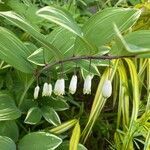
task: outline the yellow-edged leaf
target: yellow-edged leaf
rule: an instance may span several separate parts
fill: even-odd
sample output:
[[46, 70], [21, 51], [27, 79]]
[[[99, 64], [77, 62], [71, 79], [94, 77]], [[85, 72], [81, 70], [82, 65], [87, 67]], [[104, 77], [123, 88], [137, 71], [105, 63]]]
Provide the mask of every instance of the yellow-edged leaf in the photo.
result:
[[74, 126], [76, 124], [77, 120], [75, 119], [65, 122], [58, 126], [49, 130], [50, 132], [56, 134], [60, 134], [68, 130]]
[[77, 122], [73, 130], [72, 135], [70, 141], [69, 150], [77, 150], [79, 142], [80, 136], [80, 126], [79, 122]]

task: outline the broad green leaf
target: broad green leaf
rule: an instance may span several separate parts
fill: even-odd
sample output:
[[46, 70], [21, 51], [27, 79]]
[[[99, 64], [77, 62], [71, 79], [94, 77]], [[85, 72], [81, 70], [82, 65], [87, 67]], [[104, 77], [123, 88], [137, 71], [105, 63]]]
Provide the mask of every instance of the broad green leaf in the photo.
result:
[[[121, 32], [122, 32], [128, 29], [136, 22], [139, 17], [141, 13], [141, 11], [139, 10], [127, 8], [107, 8], [109, 9], [105, 9], [92, 16], [84, 25], [82, 29], [83, 29], [84, 37], [85, 38], [93, 45], [94, 45], [99, 48], [104, 45], [109, 43], [112, 39], [114, 37], [115, 33], [113, 25], [115, 23]], [[86, 49], [88, 48], [84, 46], [86, 45], [80, 40], [82, 39], [77, 38], [75, 46], [76, 54], [82, 53], [82, 54], [86, 52], [91, 53], [91, 49]]]
[[[111, 54], [118, 55], [138, 55], [143, 54], [144, 57], [144, 52], [146, 54], [145, 56], [147, 57], [146, 55], [148, 54], [150, 54], [150, 45], [149, 40], [150, 36], [150, 32], [149, 30], [145, 30], [141, 31], [132, 32], [128, 34], [127, 34], [124, 38], [121, 34], [117, 26], [115, 24], [114, 29], [115, 31], [118, 39], [117, 39], [115, 44], [113, 46], [111, 52]], [[138, 41], [140, 42], [137, 42]]]
[[13, 87], [14, 82], [11, 74], [10, 73], [10, 72], [6, 74], [6, 76], [5, 80], [7, 81], [6, 84], [7, 89], [10, 91], [14, 88]]
[[60, 125], [49, 130], [50, 132], [56, 134], [60, 134], [68, 130], [74, 126], [77, 122], [77, 121], [78, 120], [74, 119], [63, 123]]
[[24, 87], [27, 87], [29, 82], [33, 76], [33, 74], [27, 74], [20, 71], [16, 70], [15, 75], [19, 80], [19, 82], [21, 82]]
[[32, 132], [34, 133], [30, 133], [24, 136], [20, 141], [18, 146], [18, 150], [53, 150], [55, 149], [61, 144], [62, 140], [58, 137], [52, 134], [44, 132]]
[[108, 53], [109, 53], [110, 49], [111, 50], [110, 46], [106, 46], [108, 45], [104, 46], [106, 45], [102, 46], [98, 48], [99, 50], [99, 52], [95, 55], [104, 55]]
[[24, 122], [28, 124], [36, 124], [40, 121], [42, 116], [41, 111], [38, 107], [34, 107], [30, 108], [28, 112]]
[[44, 120], [48, 120], [47, 121], [55, 126], [59, 125], [61, 122], [59, 117], [56, 111], [52, 108], [48, 106], [45, 106], [41, 108], [43, 117], [46, 119]]
[[26, 99], [26, 97], [20, 107], [20, 109], [22, 112], [26, 112], [32, 107], [37, 107], [38, 106], [38, 102], [37, 101], [33, 101], [33, 99]]
[[3, 150], [16, 150], [16, 146], [14, 142], [9, 138], [5, 136], [0, 136], [0, 149]]
[[[26, 41], [28, 42], [24, 42], [24, 44], [28, 49], [30, 51], [30, 55], [31, 54], [39, 48], [34, 44], [32, 42]], [[27, 33], [26, 32], [26, 34], [27, 34]]]
[[45, 66], [44, 57], [44, 52], [43, 48], [40, 48], [38, 49], [31, 54], [27, 59], [34, 64], [38, 65], [39, 66]]
[[0, 121], [0, 135], [9, 137], [10, 138], [14, 141], [16, 142], [18, 140], [19, 134], [19, 130], [17, 124], [16, 125], [15, 121]]
[[[124, 37], [127, 43], [131, 45], [136, 45], [138, 47], [145, 48], [149, 49], [148, 48], [150, 49], [150, 44], [149, 40], [150, 36], [150, 30], [138, 30], [140, 31], [131, 32], [125, 35]], [[138, 39], [138, 43], [137, 41]]]
[[35, 76], [33, 76], [30, 78], [31, 79], [27, 81], [26, 84], [26, 85], [21, 93], [22, 93], [19, 99], [18, 103], [19, 109], [22, 104], [25, 98], [26, 94], [30, 87], [33, 83], [35, 80]]
[[77, 122], [73, 130], [72, 135], [70, 140], [69, 149], [70, 150], [78, 150], [78, 146], [80, 137], [80, 131], [81, 133], [80, 129], [80, 125], [79, 122]]
[[36, 49], [27, 59], [29, 59], [27, 60], [34, 64], [40, 66], [45, 66], [45, 64], [48, 64], [51, 60], [51, 62], [55, 60], [54, 59], [53, 56], [51, 52], [46, 50], [45, 48], [38, 48], [40, 49]]
[[129, 2], [133, 5], [139, 4], [141, 1], [139, 0], [130, 0]]
[[49, 6], [45, 6], [47, 7], [42, 8], [37, 11], [37, 15], [44, 18], [57, 24], [63, 27], [72, 32], [81, 37], [82, 35], [81, 29], [79, 27], [70, 14], [65, 10], [59, 7]]
[[46, 104], [47, 105], [57, 111], [61, 111], [65, 110], [69, 108], [69, 106], [66, 102], [66, 101], [59, 97], [57, 98], [53, 98], [47, 101]]
[[[68, 150], [69, 148], [69, 141], [66, 141], [62, 143], [56, 150]], [[88, 149], [81, 144], [78, 144], [78, 146], [77, 150], [86, 150]]]
[[52, 52], [52, 53], [57, 59], [62, 57], [61, 52], [55, 47], [47, 41], [45, 36], [38, 31], [36, 27], [24, 18], [16, 13], [11, 11], [7, 11], [5, 12], [0, 12], [0, 16], [4, 17], [5, 18], [12, 23], [20, 28], [34, 37], [37, 41], [41, 43], [41, 45], [45, 47], [47, 51], [48, 50]]
[[65, 57], [72, 56], [73, 54], [74, 46], [76, 35], [71, 32], [68, 31], [68, 30], [61, 27], [59, 27], [57, 28], [50, 33], [47, 37], [47, 40], [57, 48], [59, 49], [64, 56]]
[[76, 150], [88, 150], [84, 145], [80, 144], [78, 144], [78, 149]]
[[0, 93], [0, 121], [7, 120], [12, 120], [16, 119], [20, 117], [21, 113], [17, 107], [16, 108], [14, 100], [9, 96], [10, 95]]
[[2, 27], [0, 27], [0, 58], [22, 72], [31, 73], [33, 72], [33, 65], [27, 61], [27, 58], [30, 53], [30, 52], [24, 44], [12, 33], [8, 30]]
[[23, 3], [19, 0], [9, 0], [8, 2], [7, 0], [7, 5], [12, 8], [13, 11], [17, 12], [17, 13], [22, 15], [26, 17], [29, 21], [35, 24], [36, 24], [42, 21], [41, 18], [36, 15], [36, 11], [38, 10], [38, 6], [33, 4], [34, 3], [28, 2], [29, 3], [25, 4], [24, 5], [25, 1]]
[[127, 43], [129, 47], [130, 52], [129, 50], [129, 52], [136, 53], [145, 53], [150, 52], [150, 41], [149, 43], [150, 35], [150, 30], [140, 30], [142, 31], [138, 31], [132, 32], [126, 35], [125, 36], [124, 38]]

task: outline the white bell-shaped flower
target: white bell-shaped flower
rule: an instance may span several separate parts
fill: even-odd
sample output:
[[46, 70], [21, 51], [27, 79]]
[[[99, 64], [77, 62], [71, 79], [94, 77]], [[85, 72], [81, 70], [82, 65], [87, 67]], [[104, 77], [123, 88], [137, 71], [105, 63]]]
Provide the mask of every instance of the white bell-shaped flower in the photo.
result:
[[48, 96], [49, 86], [47, 82], [45, 82], [43, 86], [42, 96]]
[[105, 81], [102, 88], [102, 93], [103, 97], [108, 98], [112, 95], [112, 85], [110, 80], [105, 80]]
[[55, 94], [61, 96], [59, 95], [64, 95], [65, 93], [65, 82], [63, 78], [62, 79], [58, 79], [55, 84], [54, 88], [54, 92]]
[[70, 82], [69, 89], [69, 91], [72, 95], [73, 94], [76, 92], [77, 86], [77, 76], [75, 75], [73, 75]]
[[47, 96], [51, 96], [52, 92], [52, 84], [49, 83], [48, 86]]
[[86, 94], [91, 94], [91, 87], [93, 75], [87, 75], [87, 76], [84, 81], [83, 93]]
[[40, 87], [37, 85], [34, 90], [34, 99], [37, 99], [39, 94]]

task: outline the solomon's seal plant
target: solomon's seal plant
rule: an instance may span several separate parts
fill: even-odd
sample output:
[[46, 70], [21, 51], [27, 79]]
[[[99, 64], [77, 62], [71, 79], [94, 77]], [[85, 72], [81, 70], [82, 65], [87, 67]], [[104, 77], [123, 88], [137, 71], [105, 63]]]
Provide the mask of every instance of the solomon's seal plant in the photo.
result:
[[100, 0], [102, 1], [90, 0], [86, 1], [80, 0], [73, 1], [59, 0], [48, 1], [44, 0], [1, 0], [0, 3], [0, 103], [0, 150], [79, 150], [99, 150], [103, 149], [128, 150], [133, 150], [137, 149], [146, 150], [150, 150], [150, 124], [149, 120], [150, 116], [150, 61], [150, 2], [146, 0], [137, 1], [133, 0], [128, 0], [124, 1], [118, 0], [113, 1]]

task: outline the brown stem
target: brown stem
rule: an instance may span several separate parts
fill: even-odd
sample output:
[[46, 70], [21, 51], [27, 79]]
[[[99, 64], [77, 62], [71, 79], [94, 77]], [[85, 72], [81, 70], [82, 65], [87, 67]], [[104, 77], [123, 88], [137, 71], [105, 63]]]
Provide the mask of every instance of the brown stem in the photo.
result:
[[51, 68], [52, 67], [59, 64], [71, 61], [75, 61], [83, 59], [87, 60], [92, 59], [100, 59], [105, 60], [106, 59], [110, 60], [114, 59], [127, 58], [134, 58], [137, 56], [133, 55], [129, 55], [131, 56], [78, 56], [74, 57], [76, 56], [68, 58], [67, 58], [63, 60], [60, 60], [50, 64], [46, 64], [45, 67], [40, 70], [37, 75], [38, 76], [44, 71]]

